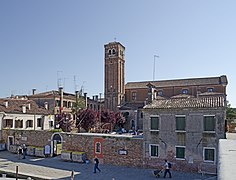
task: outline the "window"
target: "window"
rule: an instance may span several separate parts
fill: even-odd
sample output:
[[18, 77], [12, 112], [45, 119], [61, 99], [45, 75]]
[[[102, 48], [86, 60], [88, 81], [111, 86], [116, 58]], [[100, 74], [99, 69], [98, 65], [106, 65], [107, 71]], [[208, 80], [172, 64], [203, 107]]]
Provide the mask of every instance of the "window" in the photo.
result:
[[95, 153], [97, 154], [101, 154], [101, 143], [100, 142], [96, 142], [95, 147]]
[[42, 118], [37, 118], [37, 127], [42, 127]]
[[137, 93], [136, 92], [132, 92], [132, 100], [136, 100], [137, 96]]
[[159, 155], [159, 151], [158, 153], [159, 149], [159, 146], [156, 144], [149, 144], [149, 156], [152, 157], [158, 157]]
[[68, 101], [68, 108], [72, 108], [72, 102]]
[[176, 116], [176, 131], [185, 131], [186, 123], [185, 116]]
[[115, 55], [116, 51], [115, 49], [112, 49], [112, 54]]
[[151, 125], [150, 130], [154, 131], [158, 131], [159, 129], [159, 117], [157, 116], [151, 116], [150, 121], [151, 121]]
[[49, 121], [49, 127], [52, 128], [53, 128], [54, 124], [53, 126], [53, 121]]
[[143, 118], [143, 112], [141, 112], [140, 117]]
[[215, 131], [215, 124], [216, 124], [215, 120], [215, 116], [204, 116], [204, 131]]
[[63, 107], [67, 107], [67, 101], [63, 101]]
[[209, 162], [214, 162], [215, 160], [215, 148], [211, 148], [205, 147], [203, 149], [203, 153], [204, 161]]
[[15, 128], [23, 128], [23, 120], [15, 120]]
[[56, 107], [60, 107], [60, 100], [57, 100], [55, 101]]
[[182, 92], [182, 94], [188, 94], [188, 89], [183, 89]]
[[13, 119], [6, 119], [6, 126], [4, 127], [13, 128]]
[[111, 55], [111, 49], [109, 49], [108, 52], [109, 55]]
[[27, 120], [26, 123], [26, 128], [31, 127], [33, 127], [33, 120]]
[[158, 90], [157, 95], [159, 96], [163, 96], [163, 91], [162, 90]]
[[213, 92], [215, 90], [213, 88], [209, 88], [208, 87], [207, 92]]
[[185, 147], [180, 146], [176, 146], [176, 158], [183, 159], [185, 159]]

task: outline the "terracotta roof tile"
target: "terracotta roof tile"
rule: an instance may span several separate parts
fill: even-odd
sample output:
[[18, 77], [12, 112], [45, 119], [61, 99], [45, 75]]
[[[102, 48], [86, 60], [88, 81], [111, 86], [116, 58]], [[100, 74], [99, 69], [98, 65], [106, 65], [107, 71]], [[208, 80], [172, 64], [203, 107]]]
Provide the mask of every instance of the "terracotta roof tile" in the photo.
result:
[[225, 104], [223, 96], [207, 96], [209, 97], [189, 98], [175, 98], [163, 100], [155, 100], [151, 103], [145, 106], [144, 109], [170, 109], [175, 108], [173, 109], [180, 108], [209, 108], [224, 107]]
[[[33, 100], [21, 99], [16, 99], [6, 98], [2, 98], [4, 99], [0, 99], [0, 112], [11, 113], [23, 113], [22, 107], [25, 106], [26, 106], [26, 114], [39, 114], [46, 115], [51, 113], [43, 107], [39, 107]], [[6, 101], [8, 105], [6, 106]]]

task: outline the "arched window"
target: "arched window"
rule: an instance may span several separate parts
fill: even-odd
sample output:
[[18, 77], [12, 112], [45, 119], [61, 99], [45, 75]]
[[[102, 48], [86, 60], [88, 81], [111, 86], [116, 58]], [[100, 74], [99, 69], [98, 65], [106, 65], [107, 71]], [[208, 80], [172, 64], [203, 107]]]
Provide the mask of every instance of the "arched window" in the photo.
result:
[[111, 55], [112, 53], [111, 49], [108, 50], [108, 55]]
[[96, 142], [95, 145], [95, 153], [97, 154], [101, 154], [101, 143], [100, 142]]
[[116, 54], [116, 50], [114, 49], [112, 49], [112, 54], [115, 55]]

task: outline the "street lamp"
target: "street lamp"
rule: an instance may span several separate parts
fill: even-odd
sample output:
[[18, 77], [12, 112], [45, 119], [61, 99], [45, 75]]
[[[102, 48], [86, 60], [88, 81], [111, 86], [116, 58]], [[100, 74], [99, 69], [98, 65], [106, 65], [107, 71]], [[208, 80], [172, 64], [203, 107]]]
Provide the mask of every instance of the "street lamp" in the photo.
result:
[[158, 55], [154, 55], [154, 60], [153, 73], [153, 81], [155, 81], [155, 64], [156, 58], [160, 58], [159, 57]]

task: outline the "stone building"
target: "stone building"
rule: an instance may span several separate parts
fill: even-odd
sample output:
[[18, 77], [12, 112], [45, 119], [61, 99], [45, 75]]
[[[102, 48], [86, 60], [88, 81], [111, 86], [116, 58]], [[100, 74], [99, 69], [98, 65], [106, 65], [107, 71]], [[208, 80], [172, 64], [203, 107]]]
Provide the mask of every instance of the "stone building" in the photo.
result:
[[5, 128], [9, 129], [32, 130], [47, 130], [54, 129], [54, 117], [50, 112], [49, 110], [43, 107], [38, 106], [34, 101], [30, 100], [23, 99], [19, 99], [3, 98], [5, 99], [0, 99], [0, 130], [4, 129]]
[[164, 160], [167, 159], [172, 162], [175, 170], [216, 173], [218, 154], [218, 147], [219, 139], [225, 138], [225, 119], [226, 107], [224, 95], [206, 96], [202, 96], [196, 97], [188, 95], [180, 97], [174, 97], [167, 99], [158, 99], [154, 100], [143, 108], [143, 123], [144, 141], [143, 148], [145, 163], [149, 166], [154, 167], [163, 165]]
[[[91, 100], [88, 96], [87, 98], [87, 93], [83, 93], [83, 97], [80, 92], [76, 91], [74, 94], [65, 92], [61, 86], [58, 91], [56, 90], [49, 91], [40, 93], [36, 93], [34, 89], [32, 95], [25, 96], [25, 99], [29, 99], [35, 101], [39, 106], [43, 106], [49, 110], [52, 114], [56, 116], [63, 113], [68, 114], [70, 114], [73, 120], [75, 120], [75, 111], [78, 110], [86, 108], [94, 110], [99, 110], [99, 108], [103, 108], [103, 103], [102, 99], [97, 96], [93, 96]], [[58, 122], [55, 122], [55, 126], [57, 129], [58, 125], [57, 127]]]

